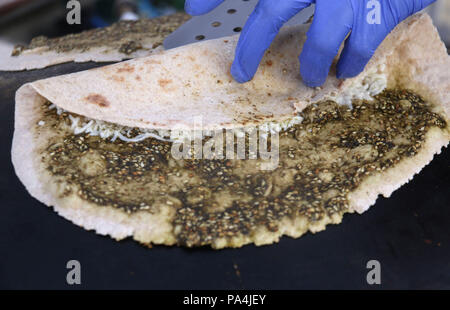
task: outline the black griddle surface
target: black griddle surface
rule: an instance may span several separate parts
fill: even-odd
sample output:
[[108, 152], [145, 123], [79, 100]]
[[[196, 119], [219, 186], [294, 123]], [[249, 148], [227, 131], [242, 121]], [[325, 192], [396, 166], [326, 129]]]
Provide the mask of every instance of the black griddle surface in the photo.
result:
[[[340, 225], [331, 225], [323, 232], [305, 235], [299, 239], [284, 238], [277, 244], [260, 247], [251, 245], [238, 249], [229, 249], [214, 251], [208, 248], [192, 249], [158, 246], [148, 249], [129, 239], [119, 242], [85, 230], [64, 219], [29, 195], [15, 174], [10, 159], [10, 151], [14, 122], [14, 93], [23, 83], [51, 76], [88, 69], [101, 65], [92, 63], [80, 64], [68, 63], [44, 69], [25, 72], [0, 72], [0, 136], [2, 144], [0, 155], [0, 288], [8, 289], [277, 289], [450, 289], [450, 150], [446, 149], [411, 182], [395, 192], [390, 199], [379, 198], [375, 206], [362, 215], [347, 214]], [[66, 263], [73, 258], [81, 262], [82, 284], [77, 287], [66, 285]], [[366, 281], [366, 263], [374, 258], [381, 263], [381, 285], [369, 286]]]

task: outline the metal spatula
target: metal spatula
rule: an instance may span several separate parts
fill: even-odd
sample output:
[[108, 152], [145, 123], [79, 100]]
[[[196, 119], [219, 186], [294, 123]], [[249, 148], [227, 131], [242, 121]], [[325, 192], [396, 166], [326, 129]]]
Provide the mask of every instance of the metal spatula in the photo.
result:
[[[227, 0], [212, 11], [204, 15], [196, 16], [192, 18], [171, 34], [165, 39], [164, 44], [165, 49], [169, 49], [197, 42], [203, 40], [208, 40], [232, 35], [240, 32], [244, 26], [247, 19], [257, 4], [258, 0]], [[286, 25], [293, 25], [305, 23], [314, 13], [314, 6], [312, 5], [299, 13], [289, 21]]]

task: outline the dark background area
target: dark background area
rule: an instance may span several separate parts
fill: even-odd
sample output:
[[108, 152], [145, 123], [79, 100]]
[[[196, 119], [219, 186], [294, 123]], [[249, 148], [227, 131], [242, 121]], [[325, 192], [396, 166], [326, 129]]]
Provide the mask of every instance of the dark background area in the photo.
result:
[[[91, 63], [81, 64], [68, 63], [44, 69], [25, 72], [0, 72], [0, 139], [2, 143], [0, 156], [0, 288], [5, 289], [367, 289], [450, 289], [450, 150], [446, 149], [439, 155], [409, 183], [398, 190], [389, 199], [379, 198], [376, 204], [363, 215], [350, 214], [345, 216], [342, 224], [328, 226], [327, 230], [314, 235], [308, 234], [299, 239], [284, 238], [277, 244], [260, 247], [251, 245], [238, 249], [212, 250], [208, 248], [192, 249], [158, 246], [148, 249], [129, 239], [119, 242], [84, 230], [59, 216], [47, 207], [31, 197], [15, 175], [10, 159], [10, 151], [14, 124], [14, 94], [17, 88], [27, 82], [55, 75], [88, 69], [100, 65]], [[70, 286], [66, 284], [66, 263], [74, 258], [81, 263], [81, 285]], [[373, 258], [381, 263], [381, 285], [368, 285], [366, 281], [366, 263]]]

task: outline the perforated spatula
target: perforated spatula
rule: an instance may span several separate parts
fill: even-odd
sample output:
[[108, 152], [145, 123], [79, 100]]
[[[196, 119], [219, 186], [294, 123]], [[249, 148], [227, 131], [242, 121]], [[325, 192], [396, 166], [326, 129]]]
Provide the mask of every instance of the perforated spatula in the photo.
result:
[[[164, 48], [169, 49], [197, 42], [203, 40], [208, 40], [232, 35], [240, 32], [245, 24], [248, 17], [256, 6], [258, 0], [226, 0], [214, 10], [204, 15], [193, 17], [167, 37], [164, 42]], [[314, 4], [299, 13], [289, 21], [286, 25], [293, 25], [305, 23], [314, 13]]]

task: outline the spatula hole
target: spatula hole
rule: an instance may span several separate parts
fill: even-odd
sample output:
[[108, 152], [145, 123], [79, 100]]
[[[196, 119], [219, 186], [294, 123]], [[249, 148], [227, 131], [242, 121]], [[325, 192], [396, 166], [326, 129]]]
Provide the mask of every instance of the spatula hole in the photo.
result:
[[214, 27], [219, 27], [221, 24], [221, 22], [216, 21], [211, 24], [213, 28]]
[[242, 28], [241, 27], [237, 27], [232, 30], [235, 32], [241, 32], [242, 30]]
[[205, 36], [203, 35], [198, 35], [194, 38], [199, 41], [206, 39], [205, 38]]
[[233, 14], [237, 12], [237, 10], [235, 9], [230, 9], [226, 12], [229, 14]]

